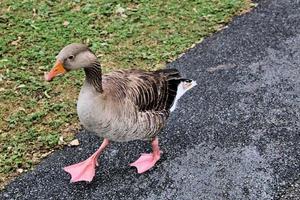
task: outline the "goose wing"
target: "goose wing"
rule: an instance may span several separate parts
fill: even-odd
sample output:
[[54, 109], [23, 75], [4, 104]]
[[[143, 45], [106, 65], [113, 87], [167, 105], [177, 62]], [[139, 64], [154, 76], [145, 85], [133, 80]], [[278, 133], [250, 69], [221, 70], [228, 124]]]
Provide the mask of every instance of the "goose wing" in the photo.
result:
[[180, 82], [188, 79], [183, 79], [177, 69], [164, 69], [155, 71], [152, 72], [148, 72], [140, 70], [131, 70], [117, 71], [113, 72], [108, 75], [104, 76], [104, 86], [106, 82], [110, 88], [109, 94], [114, 96], [114, 98], [120, 100], [124, 100], [132, 102], [137, 107], [138, 111], [169, 111], [175, 99], [177, 93], [177, 89]]

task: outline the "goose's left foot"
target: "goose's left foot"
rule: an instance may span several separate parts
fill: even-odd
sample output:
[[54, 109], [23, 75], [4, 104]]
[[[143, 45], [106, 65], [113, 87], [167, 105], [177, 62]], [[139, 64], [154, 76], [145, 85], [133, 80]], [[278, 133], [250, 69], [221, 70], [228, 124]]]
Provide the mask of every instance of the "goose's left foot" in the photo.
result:
[[157, 136], [152, 142], [152, 146], [153, 152], [148, 154], [144, 153], [141, 155], [139, 159], [129, 165], [132, 166], [137, 167], [138, 173], [143, 173], [147, 171], [153, 167], [160, 158], [161, 151], [159, 149], [158, 140]]
[[84, 161], [76, 164], [65, 167], [63, 169], [71, 175], [71, 179], [70, 182], [86, 181], [91, 182], [93, 178], [95, 175], [96, 159], [94, 156], [91, 156], [91, 157]]
[[93, 178], [95, 175], [95, 167], [99, 165], [98, 164], [97, 160], [100, 155], [105, 148], [109, 143], [110, 142], [106, 139], [105, 138], [99, 149], [90, 157], [86, 160], [84, 161], [70, 166], [64, 167], [64, 171], [68, 172], [71, 176], [71, 182], [86, 181], [91, 182]]

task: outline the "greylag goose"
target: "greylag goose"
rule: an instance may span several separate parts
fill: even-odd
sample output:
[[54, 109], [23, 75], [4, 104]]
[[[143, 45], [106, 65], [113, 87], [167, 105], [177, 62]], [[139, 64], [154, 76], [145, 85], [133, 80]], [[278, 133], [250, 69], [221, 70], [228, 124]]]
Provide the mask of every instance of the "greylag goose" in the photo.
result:
[[91, 182], [95, 174], [95, 168], [98, 164], [97, 160], [110, 141], [115, 141], [122, 142], [134, 140], [147, 140], [151, 141], [153, 152], [148, 154], [142, 154], [138, 160], [129, 165], [137, 168], [138, 173], [142, 173], [153, 167], [160, 158], [161, 150], [160, 152], [157, 135], [166, 123], [170, 113], [175, 109], [178, 99], [188, 90], [196, 85], [195, 81], [181, 77], [177, 69], [165, 69], [149, 72], [141, 70], [121, 70], [102, 75], [100, 64], [94, 53], [85, 44], [70, 44], [63, 48], [56, 57], [56, 63], [49, 73], [45, 73], [45, 79], [48, 81], [71, 70], [82, 68], [84, 69], [86, 77], [80, 92], [77, 104], [77, 112], [81, 123], [87, 130], [95, 133], [104, 139], [99, 149], [85, 161], [65, 167], [64, 170], [71, 175], [71, 182], [84, 181]]

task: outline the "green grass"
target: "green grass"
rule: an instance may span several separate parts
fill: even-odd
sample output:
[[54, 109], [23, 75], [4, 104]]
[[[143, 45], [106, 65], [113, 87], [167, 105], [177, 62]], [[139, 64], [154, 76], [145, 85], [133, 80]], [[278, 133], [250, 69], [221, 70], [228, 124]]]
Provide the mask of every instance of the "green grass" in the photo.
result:
[[60, 49], [71, 42], [87, 43], [100, 59], [105, 72], [120, 68], [132, 68], [155, 69], [164, 67], [165, 63], [173, 60], [193, 44], [200, 41], [205, 37], [219, 30], [222, 26], [230, 21], [233, 16], [249, 10], [251, 4], [249, 0], [200, 0], [188, 1], [168, 0], [164, 1], [156, 0], [151, 1], [147, 0], [116, 1], [110, 0], [66, 1], [68, 0], [56, 1], [26, 0], [20, 1], [2, 0], [0, 8], [0, 125], [0, 180], [3, 184], [10, 177], [15, 176], [20, 169], [28, 170], [50, 151], [61, 146], [58, 141], [61, 134], [65, 137], [72, 134], [70, 127], [78, 127], [78, 121], [75, 109], [77, 95], [83, 79], [83, 72], [71, 73], [49, 84], [43, 80], [43, 73], [51, 68]]

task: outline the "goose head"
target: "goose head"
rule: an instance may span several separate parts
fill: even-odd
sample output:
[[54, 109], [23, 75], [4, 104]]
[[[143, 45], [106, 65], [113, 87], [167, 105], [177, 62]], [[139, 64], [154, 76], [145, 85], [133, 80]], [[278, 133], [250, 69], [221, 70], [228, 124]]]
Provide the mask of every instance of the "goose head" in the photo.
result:
[[56, 76], [64, 74], [69, 71], [74, 70], [81, 68], [87, 68], [92, 66], [98, 63], [97, 58], [93, 52], [85, 45], [83, 44], [74, 43], [66, 46], [62, 49], [56, 57], [56, 61], [54, 66], [49, 73], [46, 73], [44, 77], [46, 81], [50, 81]]

